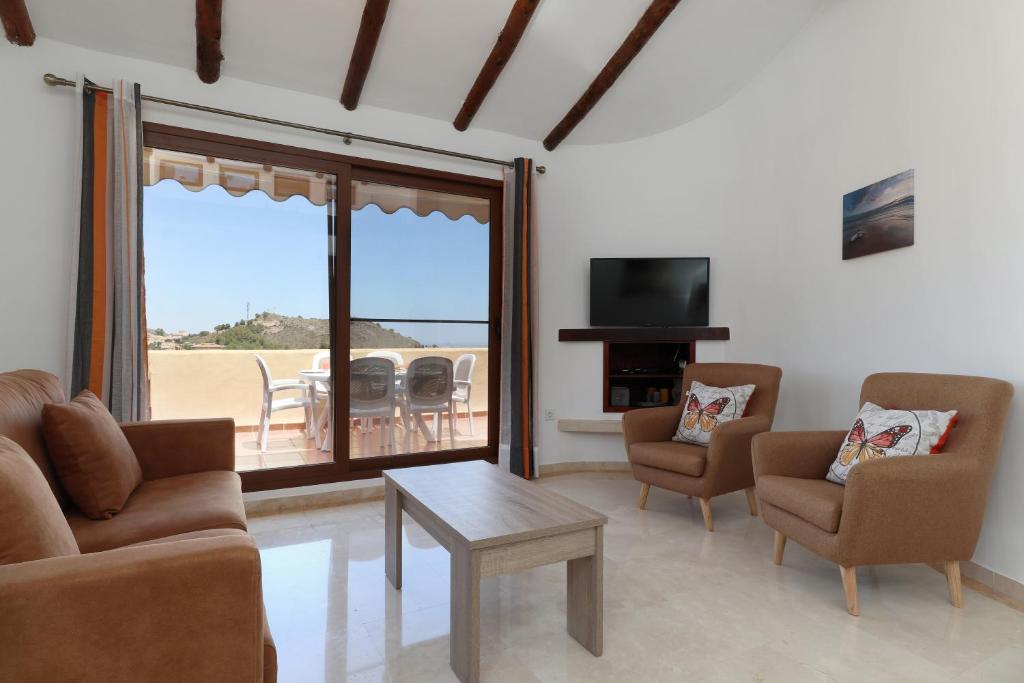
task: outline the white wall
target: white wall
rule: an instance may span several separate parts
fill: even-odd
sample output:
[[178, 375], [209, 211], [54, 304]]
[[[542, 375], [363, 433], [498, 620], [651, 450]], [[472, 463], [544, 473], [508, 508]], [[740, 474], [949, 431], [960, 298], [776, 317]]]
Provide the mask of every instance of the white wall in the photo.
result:
[[[870, 372], [896, 370], [978, 374], [1005, 378], [1024, 391], [1022, 291], [1024, 156], [1024, 56], [1018, 31], [1024, 23], [1024, 3], [1008, 0], [840, 0], [827, 4], [793, 42], [736, 98], [697, 121], [652, 138], [614, 146], [567, 148], [552, 160], [541, 211], [542, 293], [540, 402], [565, 417], [600, 417], [600, 345], [557, 342], [557, 328], [586, 325], [588, 258], [609, 255], [710, 255], [712, 259], [712, 324], [731, 327], [731, 342], [698, 344], [698, 360], [723, 359], [772, 363], [785, 368], [777, 428], [839, 428], [848, 425], [856, 411], [860, 381]], [[841, 262], [841, 198], [844, 193], [909, 168], [916, 169], [916, 243], [912, 248]], [[1024, 400], [1014, 402], [976, 562], [1018, 580], [1024, 580], [1024, 456]], [[561, 434], [548, 422], [542, 424], [544, 461], [623, 459], [620, 437]]]
[[[138, 81], [146, 93], [225, 108], [493, 157], [538, 156], [539, 143], [493, 132], [474, 130], [460, 134], [449, 123], [368, 107], [348, 113], [337, 101], [227, 78], [212, 86], [202, 84], [193, 71], [91, 51], [40, 38], [32, 48], [15, 47], [0, 39], [0, 85], [3, 91], [0, 107], [0, 206], [0, 371], [23, 367], [42, 368], [62, 374], [64, 366], [70, 238], [75, 225], [73, 188], [79, 111], [72, 89], [47, 87], [41, 79], [45, 71], [73, 79], [79, 71], [98, 83], [108, 85], [115, 77]], [[356, 142], [348, 147], [338, 139], [144, 103], [144, 120], [159, 122], [383, 160], [495, 178], [501, 178], [500, 167], [404, 151]]]

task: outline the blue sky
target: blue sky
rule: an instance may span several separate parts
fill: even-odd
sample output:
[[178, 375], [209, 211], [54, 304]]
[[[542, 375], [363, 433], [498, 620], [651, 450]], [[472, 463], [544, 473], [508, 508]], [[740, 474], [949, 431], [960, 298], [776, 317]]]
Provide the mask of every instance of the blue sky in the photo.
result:
[[[196, 332], [245, 317], [247, 303], [252, 314], [266, 310], [286, 315], [328, 318], [328, 207], [317, 207], [301, 196], [278, 203], [257, 190], [238, 198], [213, 185], [196, 194], [170, 180], [144, 188], [144, 235], [148, 327]], [[352, 213], [352, 316], [372, 318], [408, 318], [487, 319], [489, 228], [468, 216], [454, 222], [438, 212], [423, 218], [404, 208], [389, 216], [372, 205]], [[471, 345], [486, 344], [486, 325], [384, 324], [426, 344]]]

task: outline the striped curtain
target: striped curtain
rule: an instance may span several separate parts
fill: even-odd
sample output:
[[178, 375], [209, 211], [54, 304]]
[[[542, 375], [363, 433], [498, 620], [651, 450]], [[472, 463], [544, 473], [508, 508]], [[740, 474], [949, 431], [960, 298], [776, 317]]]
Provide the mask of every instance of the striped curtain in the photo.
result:
[[533, 335], [536, 293], [534, 268], [532, 196], [532, 163], [530, 159], [518, 158], [505, 176], [504, 197], [503, 282], [501, 358], [501, 392], [499, 465], [508, 471], [528, 479], [536, 476], [534, 444], [533, 365]]
[[80, 210], [75, 259], [72, 266], [68, 387], [71, 397], [87, 388], [101, 398], [118, 421], [136, 421], [148, 418], [148, 390], [143, 280], [142, 207], [142, 151], [141, 94], [138, 84], [116, 80], [112, 93], [99, 92], [78, 84], [82, 110], [80, 186]]

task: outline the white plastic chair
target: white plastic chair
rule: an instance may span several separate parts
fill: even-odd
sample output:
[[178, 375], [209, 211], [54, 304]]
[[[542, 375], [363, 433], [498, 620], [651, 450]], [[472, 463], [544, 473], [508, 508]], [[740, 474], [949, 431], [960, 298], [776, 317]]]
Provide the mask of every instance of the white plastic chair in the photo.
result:
[[[385, 350], [375, 350], [367, 353], [364, 357], [367, 358], [385, 358], [389, 360], [394, 364], [396, 371], [405, 367], [405, 361], [403, 356], [397, 352]], [[367, 430], [365, 426], [362, 427], [364, 434]]]
[[[411, 437], [410, 415], [416, 419], [426, 439], [432, 442], [441, 442], [441, 413], [448, 413], [449, 430], [452, 448], [455, 448], [455, 423], [452, 399], [454, 383], [453, 362], [449, 359], [438, 356], [428, 356], [415, 359], [409, 364], [404, 382], [403, 395], [399, 404], [404, 424], [409, 426], [406, 431], [407, 443]], [[422, 420], [423, 414], [433, 414], [436, 433], [431, 434], [426, 430]]]
[[[273, 413], [278, 411], [299, 408], [303, 408], [305, 415], [305, 426], [307, 435], [311, 432], [312, 426], [309, 392], [308, 384], [298, 379], [273, 380], [266, 362], [258, 353], [256, 359], [261, 372], [263, 383], [263, 392], [258, 437], [258, 444], [261, 452], [266, 451], [269, 434], [270, 419]], [[272, 395], [279, 391], [294, 391], [302, 391], [302, 398], [291, 397], [274, 400]]]
[[365, 357], [370, 358], [386, 358], [392, 361], [396, 368], [400, 368], [405, 367], [405, 362], [403, 356], [397, 352], [384, 350], [378, 350], [367, 353]]
[[[314, 354], [311, 369], [315, 371], [325, 371], [330, 370], [330, 350], [320, 351]], [[322, 381], [316, 381], [314, 384], [318, 399], [327, 395], [327, 387]]]
[[454, 389], [452, 395], [453, 408], [457, 409], [457, 403], [464, 403], [467, 409], [470, 435], [474, 435], [474, 425], [472, 408], [470, 404], [472, 383], [472, 375], [476, 360], [476, 355], [471, 353], [459, 355], [454, 364]]
[[[310, 383], [311, 391], [311, 408], [312, 414], [311, 421], [314, 426], [315, 433], [315, 437], [319, 442], [320, 432], [320, 428], [318, 425], [324, 422], [324, 419], [317, 421], [316, 408], [322, 401], [326, 409], [330, 410], [329, 401], [329, 390], [327, 384], [318, 380]], [[330, 360], [331, 352], [328, 350], [323, 350], [314, 354], [310, 369], [316, 371], [326, 371], [330, 370]]]
[[381, 448], [384, 448], [384, 428], [389, 430], [388, 444], [393, 448], [395, 444], [395, 410], [396, 406], [395, 385], [395, 367], [392, 361], [386, 358], [362, 358], [351, 361], [350, 368], [350, 385], [349, 414], [350, 418], [359, 418], [363, 426], [367, 426], [375, 416], [381, 419]]
[[330, 350], [323, 350], [314, 354], [311, 369], [314, 370], [330, 370]]

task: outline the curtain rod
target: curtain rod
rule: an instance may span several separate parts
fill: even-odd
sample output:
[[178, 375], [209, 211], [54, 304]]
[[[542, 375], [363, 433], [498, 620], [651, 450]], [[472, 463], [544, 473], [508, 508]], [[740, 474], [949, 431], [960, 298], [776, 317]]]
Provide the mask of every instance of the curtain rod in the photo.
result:
[[[510, 168], [514, 167], [514, 162], [463, 153], [375, 137], [255, 115], [143, 94], [141, 100], [252, 121], [323, 134], [342, 138], [346, 146], [355, 140], [462, 159], [498, 165]], [[47, 72], [42, 78], [48, 86], [62, 86], [75, 87], [78, 83]], [[100, 92], [112, 93], [112, 89], [96, 85], [87, 85], [87, 89]], [[540, 174], [546, 173], [546, 166], [536, 166], [536, 171]]]

